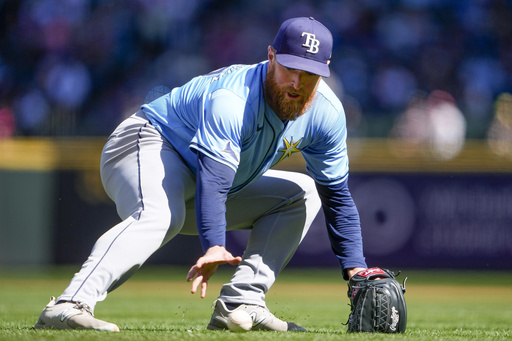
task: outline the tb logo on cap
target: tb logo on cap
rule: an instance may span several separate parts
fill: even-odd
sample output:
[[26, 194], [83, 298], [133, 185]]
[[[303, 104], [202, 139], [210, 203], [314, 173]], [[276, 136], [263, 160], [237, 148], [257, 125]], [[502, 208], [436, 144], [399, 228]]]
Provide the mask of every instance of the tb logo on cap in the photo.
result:
[[316, 39], [314, 38], [316, 38], [315, 34], [304, 32], [302, 33], [302, 37], [305, 36], [306, 36], [306, 41], [302, 46], [310, 48], [306, 51], [314, 54], [318, 53], [319, 49], [318, 47], [320, 43], [320, 41]]

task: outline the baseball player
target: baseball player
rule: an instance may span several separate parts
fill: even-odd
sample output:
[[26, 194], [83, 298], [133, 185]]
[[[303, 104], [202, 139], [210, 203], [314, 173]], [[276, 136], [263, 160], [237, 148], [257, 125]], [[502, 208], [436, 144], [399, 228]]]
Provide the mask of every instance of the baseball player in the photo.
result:
[[[265, 306], [265, 295], [295, 252], [322, 206], [332, 248], [340, 263], [345, 281], [367, 266], [363, 254], [359, 216], [347, 186], [348, 172], [345, 117], [342, 104], [322, 79], [330, 75], [329, 65], [333, 41], [328, 29], [313, 18], [300, 17], [287, 20], [281, 26], [272, 45], [268, 47], [268, 60], [252, 65], [233, 65], [196, 78], [149, 103], [119, 125], [108, 139], [101, 156], [101, 177], [106, 192], [115, 203], [122, 221], [99, 238], [86, 261], [59, 298], [50, 300], [34, 328], [90, 329], [119, 331], [118, 326], [92, 317], [96, 304], [127, 280], [157, 250], [178, 234], [198, 234], [204, 253], [190, 269], [186, 279], [192, 282], [191, 291], [205, 298], [208, 281], [219, 265], [228, 263], [237, 267], [232, 279], [221, 288], [208, 329], [227, 329], [227, 319], [234, 310], [244, 310], [252, 316], [254, 330], [305, 331], [301, 326], [278, 319]], [[225, 231], [235, 229], [252, 230], [243, 256], [234, 256], [226, 249]], [[300, 151], [304, 157], [309, 174], [272, 170], [273, 166]]]

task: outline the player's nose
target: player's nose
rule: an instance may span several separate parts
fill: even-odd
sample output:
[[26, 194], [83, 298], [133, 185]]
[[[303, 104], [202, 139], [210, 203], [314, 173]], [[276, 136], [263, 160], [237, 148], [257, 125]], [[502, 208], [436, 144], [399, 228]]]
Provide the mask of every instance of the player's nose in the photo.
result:
[[300, 71], [293, 73], [291, 81], [292, 87], [297, 90], [298, 90], [301, 88], [302, 84], [302, 72]]

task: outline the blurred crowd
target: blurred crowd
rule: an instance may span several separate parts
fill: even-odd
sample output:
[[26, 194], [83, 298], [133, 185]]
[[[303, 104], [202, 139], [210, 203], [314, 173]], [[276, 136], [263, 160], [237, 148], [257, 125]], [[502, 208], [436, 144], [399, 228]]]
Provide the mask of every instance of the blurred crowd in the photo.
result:
[[[351, 135], [365, 137], [400, 137], [421, 139], [426, 133], [441, 137], [457, 147], [456, 139], [496, 137], [499, 131], [511, 140], [511, 105], [498, 105], [499, 100], [509, 102], [512, 91], [512, 2], [507, 0], [263, 0], [255, 1], [233, 0], [0, 0], [0, 136], [67, 135], [108, 135], [122, 118], [136, 110], [150, 89], [159, 86], [174, 87], [199, 74], [234, 63], [254, 63], [266, 59], [266, 49], [282, 21], [292, 16], [312, 16], [325, 23], [334, 34], [335, 44], [331, 63], [333, 76], [328, 80], [338, 93], [346, 108]], [[425, 132], [429, 126], [434, 132]]]

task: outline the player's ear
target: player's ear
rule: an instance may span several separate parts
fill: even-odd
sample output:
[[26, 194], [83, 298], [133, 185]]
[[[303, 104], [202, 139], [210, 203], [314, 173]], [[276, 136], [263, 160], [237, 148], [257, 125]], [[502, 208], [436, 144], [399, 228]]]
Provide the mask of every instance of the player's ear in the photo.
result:
[[275, 58], [275, 50], [270, 44], [268, 47], [268, 59], [271, 64]]

